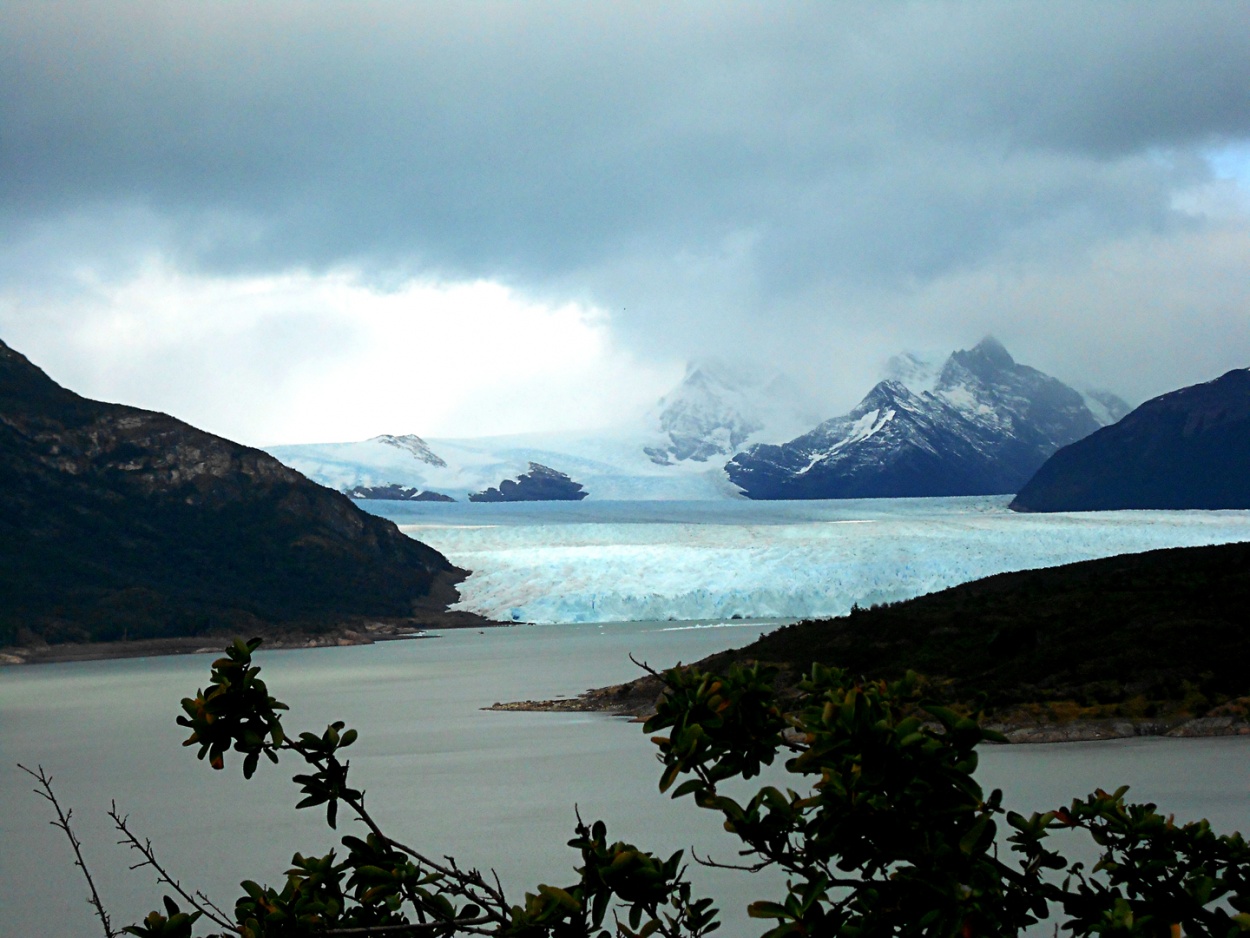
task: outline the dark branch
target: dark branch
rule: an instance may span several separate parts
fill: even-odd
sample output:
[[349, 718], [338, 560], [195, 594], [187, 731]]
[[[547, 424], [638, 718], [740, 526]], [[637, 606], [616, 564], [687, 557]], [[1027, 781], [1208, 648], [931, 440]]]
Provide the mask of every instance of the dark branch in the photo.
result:
[[345, 928], [329, 928], [320, 933], [329, 936], [365, 936], [419, 933], [445, 929], [452, 927], [468, 930], [475, 933], [484, 933], [473, 926], [488, 924], [492, 921], [488, 915], [476, 918], [424, 923], [413, 923]]
[[150, 841], [146, 839], [142, 841], [127, 827], [128, 816], [120, 815], [116, 807], [116, 802], [112, 802], [108, 814], [123, 837], [118, 843], [137, 851], [144, 857], [143, 861], [131, 866], [132, 871], [149, 865], [157, 872], [158, 881], [167, 884], [195, 909], [219, 926], [233, 932], [239, 932], [238, 928], [229, 921], [215, 904], [203, 897], [203, 893], [198, 891], [193, 895], [187, 892], [178, 881], [173, 878], [157, 860]]
[[[632, 653], [629, 653], [629, 658], [635, 665], [649, 674], [654, 677], [661, 677], [661, 673], [651, 667], [644, 661], [640, 661], [634, 657]], [[676, 667], [681, 667], [680, 662]]]
[[71, 828], [72, 809], [63, 810], [60, 805], [51, 786], [52, 777], [46, 774], [41, 765], [34, 771], [19, 763], [18, 767], [36, 780], [41, 787], [33, 791], [52, 804], [58, 819], [49, 823], [63, 831], [67, 837], [75, 854], [75, 865], [81, 869], [90, 891], [89, 901], [102, 924], [106, 938], [117, 938], [119, 933], [113, 930], [110, 918], [102, 903], [92, 877], [81, 852], [81, 844]]
[[711, 859], [711, 857], [701, 858], [692, 846], [690, 852], [695, 862], [704, 867], [756, 873], [774, 864], [773, 860], [764, 860], [754, 864], [746, 865], [725, 863]]

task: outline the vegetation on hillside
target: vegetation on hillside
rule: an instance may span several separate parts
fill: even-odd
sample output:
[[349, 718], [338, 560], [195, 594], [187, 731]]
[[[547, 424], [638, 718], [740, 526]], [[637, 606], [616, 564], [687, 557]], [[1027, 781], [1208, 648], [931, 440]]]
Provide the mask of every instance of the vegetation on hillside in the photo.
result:
[[347, 497], [317, 485], [264, 453], [209, 434], [163, 414], [86, 399], [58, 385], [24, 357], [0, 342], [0, 597], [0, 646], [214, 634], [271, 633], [285, 629], [319, 630], [364, 617], [404, 617], [445, 609], [464, 573], [431, 548], [403, 535], [393, 523], [361, 512]]
[[[832, 665], [868, 679], [897, 680], [910, 670], [925, 676], [931, 694], [958, 709], [983, 708], [989, 719], [1015, 724], [1062, 722], [1076, 718], [1156, 721], [1161, 725], [1186, 717], [1219, 716], [1244, 717], [1250, 709], [1250, 682], [1243, 663], [1250, 659], [1250, 630], [1244, 626], [1250, 602], [1250, 543], [1160, 550], [1077, 563], [1053, 568], [1001, 574], [903, 602], [854, 609], [849, 616], [803, 622], [773, 631], [741, 649], [715, 654], [698, 664], [706, 670], [724, 670], [736, 663], [758, 661], [777, 668], [781, 689], [794, 688], [815, 664]], [[583, 700], [600, 708], [650, 712], [661, 686], [653, 676], [591, 693]]]

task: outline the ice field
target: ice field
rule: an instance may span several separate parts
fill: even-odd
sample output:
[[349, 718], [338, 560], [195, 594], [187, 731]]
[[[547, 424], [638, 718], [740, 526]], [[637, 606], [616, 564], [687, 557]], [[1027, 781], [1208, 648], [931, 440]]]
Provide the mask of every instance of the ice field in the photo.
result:
[[667, 439], [653, 432], [587, 434], [547, 433], [465, 439], [432, 438], [420, 441], [439, 462], [433, 464], [414, 457], [412, 451], [377, 438], [356, 442], [275, 446], [268, 449], [272, 455], [321, 484], [344, 491], [360, 486], [396, 484], [439, 492], [461, 500], [529, 470], [531, 461], [559, 470], [585, 486], [589, 500], [730, 499], [738, 494], [721, 469], [723, 462], [684, 461], [673, 465], [657, 465], [643, 452], [646, 444], [662, 445]]
[[461, 608], [504, 621], [551, 623], [748, 618], [797, 618], [846, 614], [854, 603], [862, 605], [909, 598], [996, 573], [1161, 548], [1250, 540], [1250, 511], [1135, 511], [1057, 514], [1020, 514], [1006, 510], [1007, 497], [791, 502], [616, 502], [480, 504], [367, 503], [368, 509], [395, 520], [405, 532], [439, 549], [457, 564], [474, 572], [461, 588]]

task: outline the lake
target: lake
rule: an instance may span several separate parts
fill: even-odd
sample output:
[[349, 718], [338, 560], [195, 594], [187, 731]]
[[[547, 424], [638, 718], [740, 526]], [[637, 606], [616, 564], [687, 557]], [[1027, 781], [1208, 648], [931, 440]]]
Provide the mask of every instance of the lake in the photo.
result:
[[[478, 709], [495, 701], [572, 693], [632, 676], [631, 652], [656, 664], [694, 658], [753, 638], [768, 625], [736, 623], [692, 629], [662, 622], [448, 631], [439, 637], [371, 646], [259, 653], [272, 693], [292, 705], [288, 727], [315, 729], [338, 717], [362, 732], [352, 752], [352, 772], [379, 818], [434, 855], [453, 854], [463, 862], [496, 869], [509, 889], [570, 883], [575, 855], [563, 845], [572, 834], [575, 804], [586, 818], [606, 819], [610, 834], [663, 854], [697, 844], [701, 851], [732, 861], [732, 845], [713, 816], [659, 795], [653, 749], [636, 724], [603, 715], [487, 712]], [[263, 764], [256, 778], [244, 783], [236, 763], [215, 773], [179, 745], [186, 732], [174, 724], [179, 699], [204, 684], [211, 656], [189, 656], [0, 669], [0, 782], [5, 809], [0, 819], [0, 935], [98, 936], [63, 835], [48, 825], [48, 811], [13, 762], [41, 763], [54, 774], [57, 793], [74, 808], [76, 825], [104, 897], [120, 924], [139, 918], [160, 901], [150, 870], [131, 872], [105, 816], [112, 797], [175, 874], [229, 905], [243, 877], [276, 883], [294, 851], [322, 854], [338, 843], [314, 813], [291, 811], [297, 790], [287, 781], [295, 768]], [[1250, 830], [1250, 739], [1140, 740], [986, 749], [980, 774], [985, 787], [1003, 787], [1009, 804], [1021, 810], [1053, 808], [1098, 786], [1132, 785], [1135, 798], [1156, 801], [1182, 819], [1208, 816], [1219, 830]], [[725, 913], [727, 937], [757, 934], [741, 912], [747, 900], [768, 896], [764, 883], [720, 871], [695, 869], [692, 878], [710, 894], [738, 899]]]
[[[317, 730], [340, 718], [362, 733], [352, 752], [352, 776], [378, 816], [433, 855], [454, 854], [464, 863], [496, 868], [510, 891], [572, 881], [574, 808], [607, 821], [611, 835], [663, 854], [692, 845], [730, 861], [733, 848], [715, 817], [659, 795], [652, 747], [636, 725], [598, 714], [496, 713], [479, 709], [496, 701], [569, 695], [636, 676], [631, 654], [660, 667], [747, 642], [785, 619], [911, 595], [981, 575], [1154, 547], [1250, 540], [1250, 512], [1121, 512], [1063, 516], [1015, 515], [998, 499], [925, 499], [852, 502], [463, 505], [370, 505], [474, 572], [464, 589], [465, 606], [494, 614], [553, 623], [444, 633], [438, 637], [373, 646], [260, 653], [272, 693], [293, 705], [287, 727]], [[257, 777], [244, 783], [235, 764], [216, 774], [181, 746], [178, 700], [204, 685], [212, 655], [0, 668], [0, 935], [98, 936], [68, 846], [15, 763], [42, 764], [55, 778], [117, 924], [128, 924], [160, 904], [151, 871], [132, 872], [105, 815], [113, 798], [176, 876], [229, 905], [244, 877], [277, 883], [295, 851], [322, 854], [338, 844], [316, 814], [295, 813], [294, 767], [262, 765]], [[1183, 820], [1208, 816], [1219, 830], [1250, 830], [1250, 739], [1145, 740], [986, 749], [980, 775], [985, 788], [1003, 787], [1010, 805], [1025, 812], [1052, 808], [1095, 789], [1129, 783], [1137, 800], [1154, 800]], [[699, 868], [691, 876], [711, 895], [736, 897], [732, 907], [722, 903], [727, 938], [760, 933], [742, 913], [747, 900], [770, 897], [766, 882]]]

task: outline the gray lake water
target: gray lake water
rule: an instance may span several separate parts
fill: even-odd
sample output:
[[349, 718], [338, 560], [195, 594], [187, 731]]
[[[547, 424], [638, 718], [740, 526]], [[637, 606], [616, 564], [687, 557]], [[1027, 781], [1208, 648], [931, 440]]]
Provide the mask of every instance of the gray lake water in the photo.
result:
[[[585, 818], [606, 819], [610, 834], [662, 853], [691, 846], [732, 861], [732, 845], [713, 816], [659, 795], [652, 747], [636, 725], [601, 715], [496, 713], [479, 709], [495, 701], [568, 695], [635, 676], [629, 653], [662, 666], [749, 641], [774, 623], [642, 623], [541, 626], [445, 633], [436, 638], [371, 646], [259, 654], [272, 692], [292, 705], [288, 728], [317, 729], [339, 717], [362, 732], [353, 752], [353, 777], [382, 821], [434, 855], [454, 854], [462, 863], [495, 868], [515, 897], [541, 882], [571, 883], [575, 854], [564, 845], [572, 832], [576, 804]], [[116, 924], [127, 924], [158, 905], [160, 892], [150, 871], [132, 872], [105, 815], [112, 798], [178, 878], [230, 905], [244, 877], [278, 884], [294, 850], [322, 854], [338, 843], [316, 812], [294, 812], [293, 767], [263, 765], [256, 778], [244, 783], [236, 764], [216, 774], [179, 745], [186, 733], [174, 723], [180, 699], [205, 683], [211, 655], [0, 669], [0, 936], [98, 936], [67, 845], [15, 763], [41, 764], [54, 774], [57, 793], [75, 812], [75, 824]], [[1131, 784], [1136, 800], [1153, 800], [1182, 820], [1208, 816], [1219, 831], [1250, 830], [1250, 738], [1140, 741], [989, 748], [983, 753], [981, 783], [1006, 790], [1009, 805], [1025, 811], [1055, 807], [1095, 788]], [[695, 868], [695, 882], [722, 901], [726, 937], [759, 934], [741, 911], [750, 899], [770, 897], [767, 881]]]

